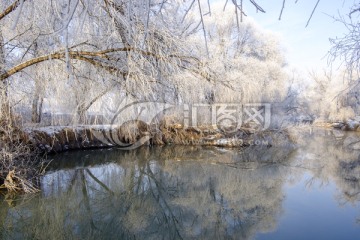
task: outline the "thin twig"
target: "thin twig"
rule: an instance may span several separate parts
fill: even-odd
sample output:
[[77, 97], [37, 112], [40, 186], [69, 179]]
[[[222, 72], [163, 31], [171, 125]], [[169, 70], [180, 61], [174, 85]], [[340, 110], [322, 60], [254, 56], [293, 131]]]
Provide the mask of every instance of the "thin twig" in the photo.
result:
[[206, 33], [205, 24], [203, 18], [202, 10], [200, 2], [200, 0], [198, 0], [199, 13], [200, 13], [201, 20], [203, 31], [204, 38], [205, 40], [205, 44], [207, 56], [209, 56], [208, 46]]
[[309, 18], [305, 27], [307, 27], [309, 25], [310, 21], [311, 20], [316, 9], [320, 1], [321, 0], [318, 0], [314, 8], [313, 9], [313, 10]]
[[279, 20], [280, 21], [283, 13], [284, 7], [285, 9], [285, 4], [286, 0], [283, 0], [283, 2], [281, 10], [279, 17], [278, 21]]

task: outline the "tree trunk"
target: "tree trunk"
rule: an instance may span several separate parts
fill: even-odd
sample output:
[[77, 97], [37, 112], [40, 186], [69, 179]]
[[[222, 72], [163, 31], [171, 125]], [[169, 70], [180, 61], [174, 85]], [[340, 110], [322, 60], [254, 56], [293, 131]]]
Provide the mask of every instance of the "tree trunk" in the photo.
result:
[[[36, 88], [34, 96], [32, 103], [32, 122], [35, 123], [40, 123], [41, 121], [42, 111], [43, 99], [40, 95], [39, 91]], [[36, 84], [37, 86], [37, 83]]]
[[4, 48], [3, 44], [4, 46], [4, 41], [2, 33], [2, 29], [0, 27], [0, 73], [1, 75], [4, 71], [5, 73], [5, 59]]
[[85, 124], [86, 120], [86, 116], [87, 112], [93, 104], [107, 93], [113, 88], [116, 86], [114, 85], [113, 85], [109, 87], [105, 89], [105, 90], [95, 97], [89, 102], [87, 103], [83, 101], [85, 100], [78, 100], [77, 108], [76, 111], [77, 115], [78, 123]]
[[[35, 75], [35, 86], [33, 99], [32, 104], [32, 117], [31, 119], [32, 123], [39, 123], [41, 122], [42, 108], [43, 101], [42, 92], [41, 80]], [[37, 44], [35, 41], [34, 48], [34, 56], [35, 58], [38, 57], [38, 49]], [[37, 66], [35, 66], [35, 69], [37, 69]]]
[[79, 105], [78, 103], [77, 110], [78, 123], [81, 124], [85, 124], [86, 118], [86, 114], [87, 110], [85, 104], [86, 103], [80, 103]]
[[[1, 110], [3, 111], [6, 109], [10, 109], [9, 101], [8, 96], [8, 89], [7, 85], [8, 83], [5, 79], [4, 81], [0, 81], [0, 98]], [[4, 41], [1, 27], [0, 29], [0, 75], [5, 72], [5, 58], [4, 45]]]

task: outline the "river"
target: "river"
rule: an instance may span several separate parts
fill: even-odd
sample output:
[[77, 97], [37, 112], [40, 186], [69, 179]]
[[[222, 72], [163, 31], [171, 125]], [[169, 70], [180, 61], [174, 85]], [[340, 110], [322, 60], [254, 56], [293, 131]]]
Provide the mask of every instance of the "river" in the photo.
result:
[[114, 149], [75, 151], [49, 156], [53, 160], [47, 172], [41, 179], [41, 192], [33, 195], [18, 196], [14, 198], [2, 196], [0, 202], [0, 239], [359, 239], [360, 232], [360, 150], [354, 150], [348, 139], [356, 139], [357, 135], [335, 134], [331, 131], [317, 131], [302, 137], [298, 144], [286, 144], [282, 146], [253, 146], [245, 148], [224, 149], [215, 147], [183, 146], [143, 147], [129, 151]]

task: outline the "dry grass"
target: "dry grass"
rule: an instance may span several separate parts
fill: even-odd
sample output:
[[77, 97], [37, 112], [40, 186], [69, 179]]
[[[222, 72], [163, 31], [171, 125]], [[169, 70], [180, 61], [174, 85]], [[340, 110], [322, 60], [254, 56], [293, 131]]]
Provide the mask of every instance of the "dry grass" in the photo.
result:
[[21, 130], [19, 118], [15, 117], [6, 101], [2, 101], [0, 107], [0, 189], [9, 191], [10, 192], [17, 192], [32, 193], [38, 191], [37, 186], [37, 178], [42, 170], [43, 162], [39, 157], [39, 154], [30, 142], [26, 133]]

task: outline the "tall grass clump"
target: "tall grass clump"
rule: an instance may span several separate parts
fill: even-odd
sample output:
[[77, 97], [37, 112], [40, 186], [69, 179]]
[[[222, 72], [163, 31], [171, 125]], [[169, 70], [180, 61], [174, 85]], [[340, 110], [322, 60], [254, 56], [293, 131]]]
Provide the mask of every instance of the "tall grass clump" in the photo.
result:
[[40, 175], [44, 162], [36, 149], [31, 143], [27, 134], [22, 130], [20, 118], [13, 114], [8, 100], [6, 94], [0, 93], [0, 190], [4, 191], [22, 193], [32, 193], [38, 191], [38, 178]]

